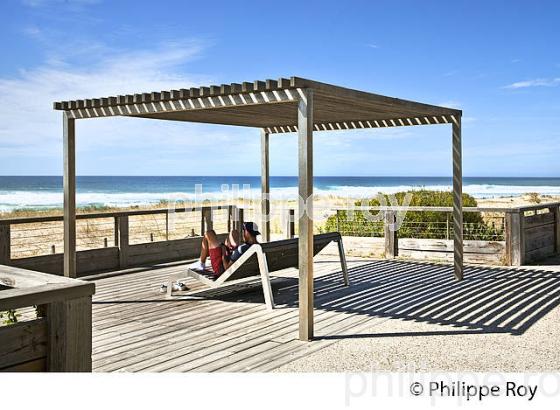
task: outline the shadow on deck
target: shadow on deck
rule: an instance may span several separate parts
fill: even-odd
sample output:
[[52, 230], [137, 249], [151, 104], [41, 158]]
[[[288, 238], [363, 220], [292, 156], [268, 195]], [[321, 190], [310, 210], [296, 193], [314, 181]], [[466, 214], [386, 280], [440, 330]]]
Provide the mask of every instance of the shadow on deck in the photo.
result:
[[[356, 259], [349, 261], [350, 287], [342, 287], [342, 278], [337, 261], [323, 257], [316, 262], [315, 301], [316, 341], [309, 343], [297, 341], [297, 270], [289, 269], [273, 282], [273, 292], [278, 308], [271, 312], [265, 310], [260, 286], [247, 286], [234, 290], [208, 291], [205, 299], [168, 301], [156, 293], [158, 284], [182, 265], [167, 265], [120, 276], [98, 280], [98, 293], [94, 300], [94, 371], [223, 371], [270, 370], [344, 338], [395, 337], [505, 333], [519, 336], [560, 303], [560, 274], [543, 270], [467, 267], [464, 281], [456, 282], [450, 265], [397, 261]], [[413, 321], [441, 325], [441, 329], [426, 332], [364, 333], [359, 332], [388, 320]]]

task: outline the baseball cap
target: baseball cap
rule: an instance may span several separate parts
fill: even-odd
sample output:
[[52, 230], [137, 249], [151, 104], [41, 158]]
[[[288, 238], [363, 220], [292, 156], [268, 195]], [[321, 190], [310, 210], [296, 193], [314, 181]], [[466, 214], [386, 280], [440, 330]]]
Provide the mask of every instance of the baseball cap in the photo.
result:
[[254, 236], [260, 235], [260, 232], [258, 231], [258, 227], [256, 223], [252, 222], [245, 222], [242, 227]]

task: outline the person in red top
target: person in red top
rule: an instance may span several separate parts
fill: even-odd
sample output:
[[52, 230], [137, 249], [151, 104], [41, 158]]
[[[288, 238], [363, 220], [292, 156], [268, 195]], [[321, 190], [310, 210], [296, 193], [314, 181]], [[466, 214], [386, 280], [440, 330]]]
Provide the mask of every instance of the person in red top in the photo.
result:
[[243, 243], [239, 244], [239, 232], [233, 229], [229, 234], [224, 243], [220, 242], [214, 230], [210, 230], [205, 233], [202, 242], [200, 259], [189, 266], [190, 269], [202, 271], [205, 270], [205, 262], [209, 257], [215, 278], [218, 277], [246, 251], [253, 244], [258, 243], [257, 237], [260, 233], [256, 224], [252, 222], [245, 222], [243, 225]]

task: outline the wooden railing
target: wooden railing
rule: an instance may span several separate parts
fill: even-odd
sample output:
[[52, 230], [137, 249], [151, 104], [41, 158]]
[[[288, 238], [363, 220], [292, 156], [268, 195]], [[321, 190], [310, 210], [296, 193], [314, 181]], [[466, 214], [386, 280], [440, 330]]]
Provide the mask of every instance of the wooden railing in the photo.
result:
[[[145, 210], [80, 214], [77, 217], [79, 230], [83, 221], [83, 232], [78, 232], [77, 270], [79, 276], [97, 272], [116, 270], [148, 264], [193, 258], [199, 255], [201, 245], [200, 236], [208, 229], [215, 229], [219, 233], [225, 233], [233, 229], [240, 229], [243, 218], [243, 210], [231, 205], [224, 206]], [[0, 264], [15, 266], [55, 274], [63, 274], [63, 254], [55, 252], [63, 249], [62, 216], [14, 218], [0, 220]], [[40, 236], [41, 253], [36, 255], [21, 254], [21, 248], [34, 239], [20, 239], [21, 245], [15, 247], [14, 242], [25, 229], [30, 230], [33, 235]], [[96, 227], [95, 223], [89, 221], [97, 221], [101, 236], [88, 231], [91, 226]], [[181, 222], [180, 215], [188, 215], [192, 217], [188, 223]], [[47, 253], [47, 248], [55, 251]], [[152, 218], [146, 222], [145, 217]], [[222, 213], [219, 219], [218, 212]]]
[[[466, 262], [495, 263], [512, 266], [517, 266], [538, 261], [560, 253], [560, 203], [556, 202], [520, 207], [505, 208], [489, 207], [466, 207], [462, 209], [466, 213], [474, 212], [494, 215], [500, 214], [499, 229], [491, 230], [477, 235], [477, 231], [464, 222], [464, 244], [465, 258]], [[415, 258], [450, 259], [453, 251], [453, 244], [450, 239], [452, 226], [452, 207], [434, 207], [412, 206], [408, 207], [390, 206], [357, 206], [351, 210], [355, 212], [381, 212], [385, 215], [378, 225], [378, 237], [383, 238], [382, 251], [385, 258], [393, 258], [400, 255]], [[432, 238], [410, 237], [403, 234], [402, 230], [392, 230], [387, 227], [396, 221], [396, 212], [432, 212], [445, 213], [447, 217], [439, 233]], [[365, 241], [367, 246], [375, 246], [374, 241], [364, 240], [363, 236], [358, 233], [355, 235], [361, 239], [354, 245], [360, 248]], [[340, 212], [349, 210], [339, 207], [336, 211], [337, 219]], [[339, 225], [337, 229], [345, 236], [344, 228]], [[351, 241], [352, 234], [347, 234], [347, 241]], [[347, 244], [345, 249], [352, 249], [352, 244]], [[405, 217], [404, 224], [408, 223]]]
[[11, 311], [24, 308], [31, 312], [35, 318], [8, 325], [0, 326], [0, 371], [40, 371], [63, 372], [92, 372], [92, 318], [91, 314], [92, 296], [95, 291], [95, 283], [78, 280], [0, 265], [0, 311]]
[[[179, 208], [172, 211], [164, 209], [82, 214], [77, 216], [78, 224], [105, 220], [100, 236], [88, 247], [80, 244], [78, 235], [77, 267], [79, 276], [105, 271], [111, 271], [148, 264], [195, 258], [200, 252], [200, 235], [209, 228], [215, 228], [218, 233], [224, 234], [231, 229], [240, 229], [244, 210], [235, 206]], [[537, 261], [560, 252], [559, 245], [559, 202], [514, 208], [464, 207], [464, 213], [478, 212], [495, 221], [495, 230], [477, 231], [477, 227], [464, 222], [464, 246], [466, 262], [499, 264], [515, 266]], [[357, 248], [366, 256], [382, 256], [389, 258], [400, 256], [416, 259], [449, 259], [453, 253], [452, 232], [452, 207], [412, 207], [353, 207], [354, 212], [384, 212], [384, 219], [379, 222], [375, 233], [350, 232], [343, 226], [335, 226], [333, 230], [340, 231], [345, 238], [347, 251]], [[62, 249], [62, 235], [55, 241], [54, 235], [47, 237], [42, 246], [43, 255], [26, 256], [15, 242], [22, 227], [37, 224], [57, 223], [62, 227], [62, 216], [44, 217], [18, 218], [0, 220], [0, 263], [55, 274], [62, 274], [63, 254], [54, 252], [44, 253], [49, 249]], [[417, 236], [403, 233], [413, 231], [414, 222], [404, 220], [404, 229], [395, 231], [388, 229], [388, 224], [395, 220], [397, 212], [434, 212], [443, 213], [447, 216], [432, 236]], [[292, 238], [297, 234], [294, 209], [283, 210], [281, 227], [282, 237]], [[190, 215], [190, 223], [181, 225], [179, 215]], [[330, 208], [330, 213], [335, 216], [349, 208]], [[151, 218], [152, 223], [145, 226], [137, 225], [144, 218]], [[278, 238], [277, 231], [271, 238]], [[177, 226], [172, 226], [174, 219]]]

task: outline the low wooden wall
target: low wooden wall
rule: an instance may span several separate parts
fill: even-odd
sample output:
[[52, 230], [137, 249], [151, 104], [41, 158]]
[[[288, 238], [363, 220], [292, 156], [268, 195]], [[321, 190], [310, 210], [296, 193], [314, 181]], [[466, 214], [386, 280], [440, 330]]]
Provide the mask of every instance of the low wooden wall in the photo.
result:
[[92, 372], [92, 316], [92, 296], [95, 291], [95, 283], [87, 282], [8, 266], [0, 265], [0, 311], [23, 310], [26, 318], [18, 323], [0, 326], [0, 372], [29, 371], [76, 372]]
[[538, 262], [549, 257], [560, 253], [560, 204], [548, 204], [538, 205], [513, 209], [506, 215], [506, 241], [507, 245], [506, 252], [506, 260], [508, 265], [516, 266]]
[[23, 371], [38, 372], [42, 372], [47, 370], [47, 339], [48, 331], [47, 320], [44, 318], [37, 319], [8, 326], [0, 326], [0, 372], [19, 372]]
[[[408, 258], [422, 260], [438, 260], [453, 261], [453, 240], [425, 239], [413, 239], [399, 238], [398, 245], [398, 256]], [[505, 241], [495, 241], [465, 240], [463, 244], [464, 248], [464, 260], [466, 263], [479, 264], [503, 265], [505, 258]]]
[[[448, 261], [452, 261], [453, 257], [453, 240], [425, 239], [399, 238], [398, 243], [398, 256], [406, 258], [421, 260]], [[474, 264], [503, 265], [505, 258], [505, 252], [506, 246], [505, 241], [471, 241], [469, 240], [464, 242], [464, 254], [465, 262]], [[361, 237], [343, 236], [343, 240], [345, 251], [349, 256], [368, 257], [386, 257], [385, 252], [385, 238], [375, 237]], [[330, 245], [323, 252], [329, 254], [336, 254], [337, 250], [335, 246]]]
[[546, 213], [525, 216], [523, 224], [524, 236], [525, 263], [532, 263], [551, 256], [557, 253], [557, 246], [558, 224], [557, 222], [558, 214], [557, 210], [553, 209]]
[[[126, 268], [142, 266], [148, 264], [169, 262], [188, 259], [193, 259], [200, 255], [202, 237], [194, 237], [184, 239], [128, 245], [126, 251], [126, 258], [121, 257], [121, 248], [117, 247], [102, 248], [77, 252], [77, 270], [78, 276], [85, 276], [89, 274], [107, 271], [113, 271]], [[10, 260], [10, 265], [26, 269], [58, 275], [63, 275], [63, 254], [53, 254]], [[219, 240], [225, 240], [227, 234], [218, 234]]]
[[[194, 258], [200, 254], [202, 236], [195, 236], [169, 240], [169, 213], [167, 209], [147, 210], [89, 214], [81, 214], [76, 217], [80, 220], [85, 219], [89, 220], [114, 218], [114, 246], [107, 246], [109, 241], [105, 240], [105, 247], [76, 251], [76, 269], [78, 277], [100, 272], [113, 271], [155, 263], [161, 263]], [[51, 222], [62, 222], [62, 216], [51, 216], [47, 217], [31, 217], [0, 220], [0, 264], [8, 265], [36, 271], [59, 275], [63, 274], [64, 255], [60, 253], [26, 257], [18, 257], [12, 258], [11, 229], [12, 225]], [[165, 236], [168, 240], [131, 244], [129, 218], [148, 215], [156, 215], [161, 214], [165, 215]], [[200, 214], [200, 232], [204, 232], [209, 229], [213, 229], [213, 207], [200, 207], [198, 208], [183, 208], [174, 210], [181, 213], [196, 212]], [[234, 206], [216, 207], [227, 211], [227, 231], [233, 228], [240, 231], [243, 220], [243, 210]], [[218, 234], [219, 240], [225, 240], [227, 233], [223, 232]]]

